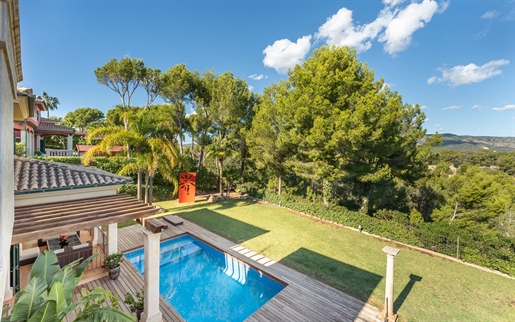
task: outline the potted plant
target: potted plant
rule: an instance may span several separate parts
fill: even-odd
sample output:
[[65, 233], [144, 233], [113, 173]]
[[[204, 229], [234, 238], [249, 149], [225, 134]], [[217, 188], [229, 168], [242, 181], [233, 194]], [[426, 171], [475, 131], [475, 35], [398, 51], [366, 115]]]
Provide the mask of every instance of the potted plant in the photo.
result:
[[115, 253], [108, 255], [104, 258], [104, 267], [109, 269], [109, 277], [113, 280], [115, 280], [119, 277], [120, 273], [120, 264], [123, 260], [123, 253], [119, 252], [120, 253]]
[[135, 293], [135, 297], [130, 293], [126, 293], [125, 296], [124, 303], [130, 306], [129, 307], [129, 308], [132, 313], [136, 313], [137, 319], [139, 321], [144, 308], [144, 292], [142, 288], [141, 292], [142, 293], [138, 292]]

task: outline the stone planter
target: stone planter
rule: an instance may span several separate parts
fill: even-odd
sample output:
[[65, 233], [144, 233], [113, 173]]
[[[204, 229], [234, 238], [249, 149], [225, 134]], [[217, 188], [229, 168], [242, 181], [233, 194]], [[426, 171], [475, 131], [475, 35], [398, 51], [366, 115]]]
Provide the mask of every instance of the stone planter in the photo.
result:
[[120, 266], [118, 266], [109, 270], [109, 275], [110, 279], [115, 280], [119, 277], [121, 270]]

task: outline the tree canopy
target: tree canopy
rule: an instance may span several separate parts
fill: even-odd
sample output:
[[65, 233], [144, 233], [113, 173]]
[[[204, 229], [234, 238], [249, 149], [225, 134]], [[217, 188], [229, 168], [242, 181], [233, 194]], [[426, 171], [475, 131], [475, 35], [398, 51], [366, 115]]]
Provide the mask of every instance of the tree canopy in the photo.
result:
[[69, 112], [65, 115], [64, 120], [64, 125], [75, 128], [84, 133], [90, 126], [96, 127], [95, 122], [98, 122], [104, 119], [104, 113], [96, 108], [84, 107], [86, 108], [79, 108], [73, 112]]
[[404, 104], [400, 96], [388, 88], [382, 79], [375, 80], [374, 72], [358, 60], [354, 50], [347, 47], [323, 47], [314, 51], [310, 58], [290, 71], [288, 81], [280, 85], [273, 85], [266, 90], [255, 119], [253, 130], [254, 153], [260, 153], [260, 146], [255, 144], [259, 140], [268, 140], [270, 136], [284, 147], [296, 152], [285, 159], [274, 149], [278, 146], [267, 147], [268, 165], [276, 164], [276, 168], [283, 169], [285, 164], [289, 164], [293, 172], [311, 180], [328, 182], [332, 187], [336, 181], [347, 183], [348, 188], [343, 190], [361, 207], [366, 207], [375, 186], [387, 184], [394, 186], [396, 180], [413, 181], [425, 172], [425, 165], [419, 156], [420, 150], [416, 143], [426, 134], [422, 124], [426, 118], [417, 105]]

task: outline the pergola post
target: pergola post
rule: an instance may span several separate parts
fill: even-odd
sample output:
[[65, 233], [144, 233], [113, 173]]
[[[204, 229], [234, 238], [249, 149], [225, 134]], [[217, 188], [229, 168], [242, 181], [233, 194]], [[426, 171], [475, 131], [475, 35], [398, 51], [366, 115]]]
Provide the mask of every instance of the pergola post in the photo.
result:
[[159, 291], [160, 259], [160, 238], [161, 232], [168, 227], [158, 220], [154, 219], [149, 219], [145, 221], [145, 226], [142, 230], [145, 236], [144, 241], [144, 310], [141, 316], [141, 321], [152, 322], [162, 322], [162, 314], [159, 307], [160, 292]]
[[108, 235], [107, 233], [108, 239], [108, 252], [107, 250], [108, 255], [115, 253], [117, 253], [117, 223], [113, 223], [108, 225]]
[[386, 278], [385, 295], [385, 310], [383, 311], [383, 315], [387, 321], [396, 321], [397, 317], [393, 312], [394, 302], [393, 298], [394, 292], [394, 259], [397, 254], [401, 250], [387, 246], [383, 247], [383, 251], [387, 256]]
[[92, 246], [98, 245], [99, 233], [99, 227], [93, 227], [92, 230]]

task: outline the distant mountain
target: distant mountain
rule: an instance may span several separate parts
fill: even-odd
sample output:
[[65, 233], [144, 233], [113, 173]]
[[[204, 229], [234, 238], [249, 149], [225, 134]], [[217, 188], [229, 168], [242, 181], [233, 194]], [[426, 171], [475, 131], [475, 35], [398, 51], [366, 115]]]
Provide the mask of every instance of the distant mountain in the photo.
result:
[[501, 152], [515, 151], [515, 137], [504, 137], [482, 136], [454, 135], [455, 134], [445, 133], [441, 134], [442, 138], [442, 145], [434, 149], [437, 150], [447, 149], [452, 150], [467, 150], [471, 151], [485, 149]]

